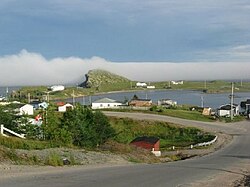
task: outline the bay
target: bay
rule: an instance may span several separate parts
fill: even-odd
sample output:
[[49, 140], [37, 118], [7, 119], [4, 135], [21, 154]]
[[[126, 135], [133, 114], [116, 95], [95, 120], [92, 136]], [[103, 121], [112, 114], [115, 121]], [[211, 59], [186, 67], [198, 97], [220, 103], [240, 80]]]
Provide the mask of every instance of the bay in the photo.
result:
[[[84, 105], [88, 105], [92, 102], [99, 99], [107, 97], [116, 100], [121, 101], [130, 100], [135, 95], [142, 99], [151, 99], [155, 103], [161, 99], [169, 99], [177, 101], [178, 104], [186, 104], [190, 105], [201, 106], [203, 101], [203, 106], [206, 107], [217, 108], [224, 104], [230, 103], [230, 93], [222, 93], [210, 94], [204, 93], [200, 91], [184, 90], [141, 90], [143, 91], [115, 92], [102, 94], [75, 98], [75, 102], [78, 102]], [[245, 101], [246, 99], [250, 99], [250, 92], [236, 92], [234, 96], [234, 103], [238, 104], [242, 101]], [[6, 97], [6, 87], [0, 87], [0, 96]], [[19, 89], [21, 87], [8, 87], [8, 91], [9, 95], [12, 91]], [[64, 100], [67, 102], [73, 102], [73, 98], [68, 98], [70, 99]]]
[[[217, 108], [224, 104], [226, 104], [230, 103], [230, 93], [223, 93], [209, 94], [198, 91], [184, 90], [145, 90], [145, 91], [123, 92], [119, 92], [102, 94], [98, 95], [90, 96], [86, 96], [78, 98], [75, 98], [75, 102], [78, 102], [84, 105], [88, 105], [92, 102], [99, 99], [107, 97], [111, 99], [117, 100], [120, 101], [131, 100], [131, 98], [135, 95], [142, 99], [151, 99], [156, 104], [158, 100], [163, 99], [169, 99], [177, 101], [178, 104], [185, 104], [198, 106], [202, 106], [202, 102], [203, 102], [203, 106], [206, 107]], [[245, 101], [246, 99], [250, 99], [250, 92], [238, 92], [234, 94], [234, 103], [239, 105], [241, 101]], [[73, 102], [73, 98], [65, 100], [68, 102]]]

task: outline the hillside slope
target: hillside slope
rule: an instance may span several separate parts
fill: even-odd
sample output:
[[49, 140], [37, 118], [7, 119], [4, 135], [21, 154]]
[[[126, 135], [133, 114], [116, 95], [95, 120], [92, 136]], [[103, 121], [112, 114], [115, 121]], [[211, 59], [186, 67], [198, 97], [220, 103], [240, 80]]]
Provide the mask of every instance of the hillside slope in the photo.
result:
[[85, 75], [86, 79], [83, 83], [80, 84], [81, 87], [92, 88], [96, 88], [102, 85], [112, 84], [121, 83], [129, 83], [130, 81], [130, 80], [126, 78], [115, 74], [104, 70], [96, 69], [95, 70], [91, 70]]

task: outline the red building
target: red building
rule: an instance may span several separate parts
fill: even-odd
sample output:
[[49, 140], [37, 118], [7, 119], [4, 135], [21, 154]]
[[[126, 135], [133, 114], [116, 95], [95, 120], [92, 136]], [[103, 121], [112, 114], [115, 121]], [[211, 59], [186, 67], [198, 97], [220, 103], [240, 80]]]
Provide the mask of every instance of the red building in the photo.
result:
[[138, 137], [133, 140], [130, 144], [139, 147], [150, 150], [159, 151], [160, 149], [160, 139], [156, 137], [150, 137], [144, 136], [142, 137]]

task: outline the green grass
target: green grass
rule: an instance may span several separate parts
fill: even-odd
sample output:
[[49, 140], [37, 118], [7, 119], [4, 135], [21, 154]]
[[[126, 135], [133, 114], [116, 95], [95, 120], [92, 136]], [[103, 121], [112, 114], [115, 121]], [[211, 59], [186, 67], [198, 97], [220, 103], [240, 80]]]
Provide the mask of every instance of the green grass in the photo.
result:
[[56, 166], [63, 166], [63, 161], [61, 157], [57, 153], [53, 152], [52, 153], [51, 152], [47, 158], [46, 157], [45, 165]]
[[9, 138], [5, 137], [0, 135], [0, 145], [1, 145], [8, 148], [13, 149], [28, 149], [26, 150], [39, 149], [37, 150], [41, 149], [52, 148], [59, 147], [60, 145], [53, 142], [41, 141], [31, 140], [16, 138], [13, 137]]
[[185, 119], [191, 120], [202, 121], [209, 122], [216, 121], [210, 117], [202, 115], [201, 112], [197, 111], [192, 111], [177, 109], [166, 109], [162, 112], [158, 112], [158, 114], [165, 115], [169, 116], [174, 117]]
[[[184, 81], [184, 84], [182, 85], [172, 85], [171, 83], [171, 89], [175, 89], [192, 90], [199, 90], [204, 91], [202, 90], [207, 90], [208, 93], [214, 93], [231, 92], [231, 82], [229, 81], [216, 80], [212, 81]], [[238, 88], [235, 92], [241, 92], [250, 91], [250, 82], [243, 82], [242, 86], [241, 84], [238, 80], [238, 82], [235, 82], [235, 87]], [[165, 88], [169, 85], [168, 81], [164, 82], [159, 82], [151, 83], [151, 84], [156, 86], [156, 88], [160, 89]]]
[[148, 110], [140, 110], [122, 109], [102, 109], [108, 111], [128, 112], [135, 112], [146, 113], [164, 115], [174, 117], [191, 120], [201, 121], [208, 122], [212, 122], [216, 120], [213, 117], [209, 116], [204, 116], [201, 111], [193, 110], [195, 111], [190, 110], [189, 107], [186, 106], [174, 108], [171, 109], [171, 108], [168, 109], [160, 107], [155, 106]]
[[113, 128], [115, 129], [116, 133], [114, 140], [120, 143], [128, 144], [134, 139], [139, 136], [154, 136], [160, 138], [161, 142], [161, 148], [166, 149], [171, 146], [184, 147], [189, 145], [198, 143], [212, 140], [215, 136], [208, 133], [206, 133], [196, 128], [190, 127], [184, 127], [164, 122], [152, 121], [138, 120], [134, 120], [126, 118], [119, 119], [119, 118], [110, 117], [110, 121]]

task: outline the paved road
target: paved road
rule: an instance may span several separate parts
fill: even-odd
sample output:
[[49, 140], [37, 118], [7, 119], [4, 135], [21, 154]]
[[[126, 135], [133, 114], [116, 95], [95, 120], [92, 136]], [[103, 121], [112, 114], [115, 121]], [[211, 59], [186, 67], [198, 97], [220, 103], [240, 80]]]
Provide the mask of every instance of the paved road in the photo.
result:
[[65, 169], [65, 172], [61, 172], [56, 174], [44, 174], [34, 177], [24, 177], [14, 178], [10, 180], [0, 181], [0, 186], [13, 187], [32, 187], [36, 186], [47, 187], [76, 187], [85, 186], [89, 187], [93, 186], [96, 187], [103, 186], [107, 187], [114, 186], [145, 186], [189, 186], [189, 184], [198, 180], [204, 179], [222, 172], [226, 172], [235, 173], [232, 169], [235, 164], [238, 164], [244, 161], [250, 162], [250, 148], [249, 144], [250, 140], [250, 122], [246, 121], [238, 123], [227, 124], [215, 123], [207, 123], [184, 120], [163, 116], [144, 114], [121, 113], [107, 112], [106, 115], [125, 117], [132, 117], [138, 119], [148, 119], [174, 122], [184, 125], [190, 125], [202, 128], [216, 132], [224, 132], [234, 135], [233, 141], [226, 147], [212, 154], [199, 158], [163, 164], [143, 164], [123, 166], [98, 168], [88, 169], [84, 168], [80, 169], [70, 170]]

